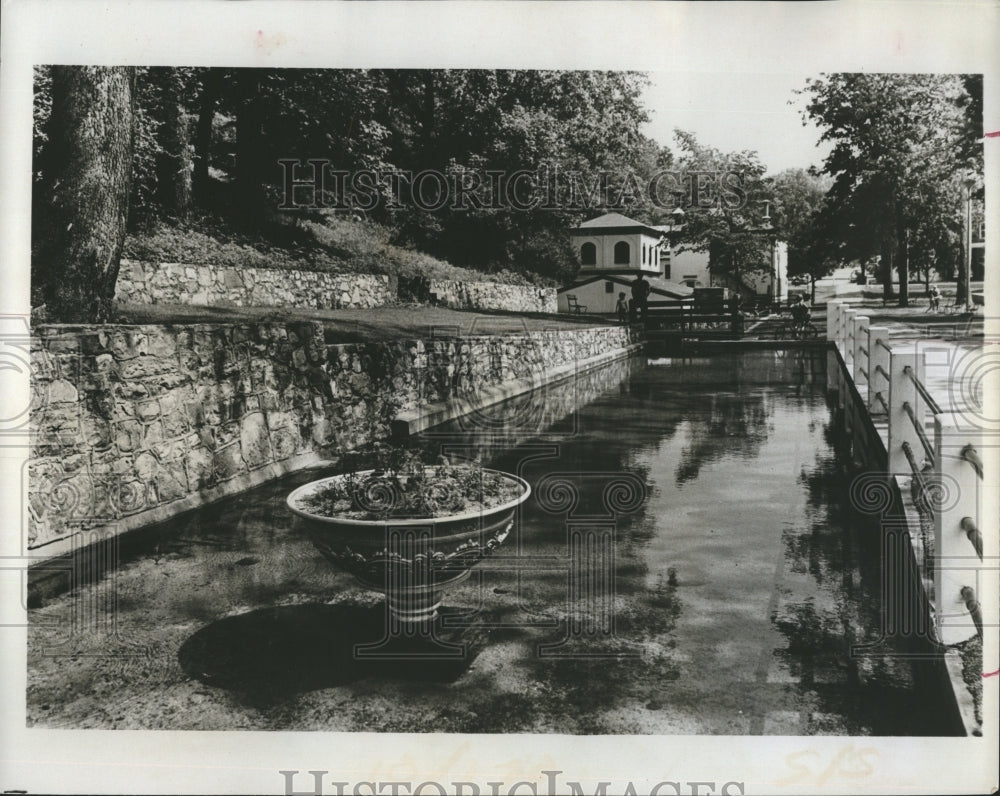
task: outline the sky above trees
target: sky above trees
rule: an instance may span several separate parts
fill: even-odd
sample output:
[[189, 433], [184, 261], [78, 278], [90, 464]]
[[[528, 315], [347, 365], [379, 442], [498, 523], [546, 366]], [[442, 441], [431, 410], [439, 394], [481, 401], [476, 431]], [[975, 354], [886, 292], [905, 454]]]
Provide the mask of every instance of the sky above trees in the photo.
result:
[[694, 132], [703, 144], [728, 152], [746, 150], [756, 151], [769, 173], [774, 174], [789, 168], [821, 167], [831, 145], [819, 142], [822, 130], [811, 122], [803, 123], [800, 113], [806, 102], [794, 92], [805, 87], [807, 77], [815, 77], [816, 73], [680, 73], [648, 72], [650, 84], [643, 93], [643, 101], [650, 113], [650, 121], [645, 125], [644, 133], [663, 145], [674, 147], [673, 129], [678, 128]]

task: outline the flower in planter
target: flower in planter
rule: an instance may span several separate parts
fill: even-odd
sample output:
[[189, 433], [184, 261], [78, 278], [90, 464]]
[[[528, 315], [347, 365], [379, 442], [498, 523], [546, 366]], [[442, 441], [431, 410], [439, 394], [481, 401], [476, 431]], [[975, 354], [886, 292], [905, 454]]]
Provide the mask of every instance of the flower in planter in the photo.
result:
[[485, 510], [514, 500], [521, 493], [518, 485], [501, 474], [484, 468], [478, 459], [470, 463], [455, 464], [441, 456], [437, 464], [425, 464], [418, 452], [379, 445], [375, 447], [376, 469], [351, 471], [301, 500], [301, 508], [317, 514], [363, 520], [414, 519], [448, 516]]

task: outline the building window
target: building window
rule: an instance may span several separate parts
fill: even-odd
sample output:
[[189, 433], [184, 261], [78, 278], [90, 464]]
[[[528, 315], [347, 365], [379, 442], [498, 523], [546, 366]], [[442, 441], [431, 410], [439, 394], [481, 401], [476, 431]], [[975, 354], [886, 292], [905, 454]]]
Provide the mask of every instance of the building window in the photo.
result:
[[614, 264], [630, 264], [630, 247], [628, 243], [621, 240], [620, 242], [616, 243], [614, 249]]
[[605, 293], [614, 293], [614, 283], [611, 281], [605, 281]]
[[648, 261], [647, 252], [648, 254], [648, 248], [645, 243], [642, 246], [642, 265], [646, 265]]
[[663, 246], [660, 253], [660, 264], [663, 270], [664, 278], [670, 279], [671, 269], [671, 250], [669, 246]]
[[581, 248], [581, 259], [582, 265], [596, 265], [596, 244], [588, 242], [583, 244]]

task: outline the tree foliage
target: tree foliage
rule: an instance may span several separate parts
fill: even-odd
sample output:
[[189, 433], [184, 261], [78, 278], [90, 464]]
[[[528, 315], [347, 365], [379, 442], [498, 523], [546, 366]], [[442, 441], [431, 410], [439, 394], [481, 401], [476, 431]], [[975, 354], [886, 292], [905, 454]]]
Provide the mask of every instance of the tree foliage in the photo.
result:
[[[416, 173], [429, 169], [481, 180], [489, 198], [488, 170], [537, 175], [577, 173], [589, 185], [606, 171], [610, 185], [599, 201], [625, 211], [640, 207], [642, 198], [629, 191], [629, 175], [637, 169], [644, 175], [670, 155], [639, 132], [647, 116], [640, 97], [646, 78], [631, 72], [506, 70], [344, 70], [187, 68], [159, 67], [136, 69], [135, 138], [129, 224], [133, 227], [188, 216], [211, 216], [213, 222], [274, 235], [290, 230], [289, 220], [274, 211], [282, 204], [283, 159], [327, 159], [332, 169], [349, 172], [367, 169]], [[507, 269], [564, 279], [576, 269], [566, 230], [598, 207], [515, 207], [507, 200], [497, 206], [425, 209], [393, 196], [399, 185], [376, 184], [379, 201], [369, 208], [345, 208], [393, 228], [397, 240], [462, 265], [489, 271]], [[51, 101], [50, 68], [35, 70], [35, 152], [42, 151]], [[328, 183], [324, 199], [333, 207], [351, 204], [351, 188]], [[35, 179], [42, 179], [42, 158], [37, 158]]]
[[820, 215], [832, 180], [804, 169], [797, 168], [783, 171], [773, 178], [774, 208], [775, 225], [781, 238], [788, 244], [788, 277], [804, 276], [809, 280], [815, 301], [815, 281], [829, 273], [836, 264], [836, 260], [830, 256], [830, 248], [821, 237]]
[[805, 113], [824, 129], [820, 139], [834, 144], [823, 170], [834, 181], [819, 218], [820, 239], [844, 261], [880, 258], [881, 276], [887, 298], [892, 294], [892, 269], [899, 271], [900, 305], [908, 303], [907, 286], [911, 267], [939, 263], [943, 269], [951, 263], [948, 254], [960, 249], [963, 174], [982, 172], [982, 149], [973, 119], [981, 113], [981, 80], [977, 92], [975, 80], [954, 75], [849, 73], [827, 75], [807, 82], [805, 93], [810, 97]]
[[[676, 167], [678, 173], [687, 175], [687, 200], [692, 204], [683, 217], [683, 246], [693, 250], [709, 252], [709, 266], [713, 276], [739, 290], [745, 290], [745, 276], [766, 271], [770, 266], [771, 246], [777, 231], [767, 220], [768, 207], [773, 207], [775, 196], [771, 181], [765, 177], [766, 168], [755, 151], [726, 152], [700, 144], [691, 132], [676, 130], [675, 135], [681, 154]], [[689, 183], [692, 179], [698, 180], [697, 196]], [[739, 184], [738, 193], [730, 189]]]

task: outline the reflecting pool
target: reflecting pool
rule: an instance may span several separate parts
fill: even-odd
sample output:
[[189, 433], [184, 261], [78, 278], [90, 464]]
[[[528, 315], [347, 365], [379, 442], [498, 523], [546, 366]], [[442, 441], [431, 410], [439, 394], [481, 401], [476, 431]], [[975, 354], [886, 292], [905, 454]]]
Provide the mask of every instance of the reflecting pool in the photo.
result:
[[[535, 490], [507, 544], [446, 598], [443, 634], [468, 648], [465, 660], [378, 666], [356, 661], [355, 644], [377, 645], [383, 614], [381, 600], [323, 562], [284, 507], [284, 496], [297, 485], [328, 473], [317, 469], [269, 484], [120, 540], [121, 566], [113, 575], [55, 596], [36, 597], [29, 649], [28, 722], [40, 726], [316, 729], [362, 731], [912, 735], [944, 733], [930, 662], [903, 656], [910, 648], [878, 640], [882, 623], [881, 534], [878, 518], [857, 512], [849, 503], [850, 461], [838, 452], [837, 431], [825, 394], [825, 352], [764, 351], [696, 358], [624, 360], [429, 431], [411, 442], [431, 453], [470, 458], [526, 478]], [[100, 622], [101, 594], [116, 601], [115, 620]]]

